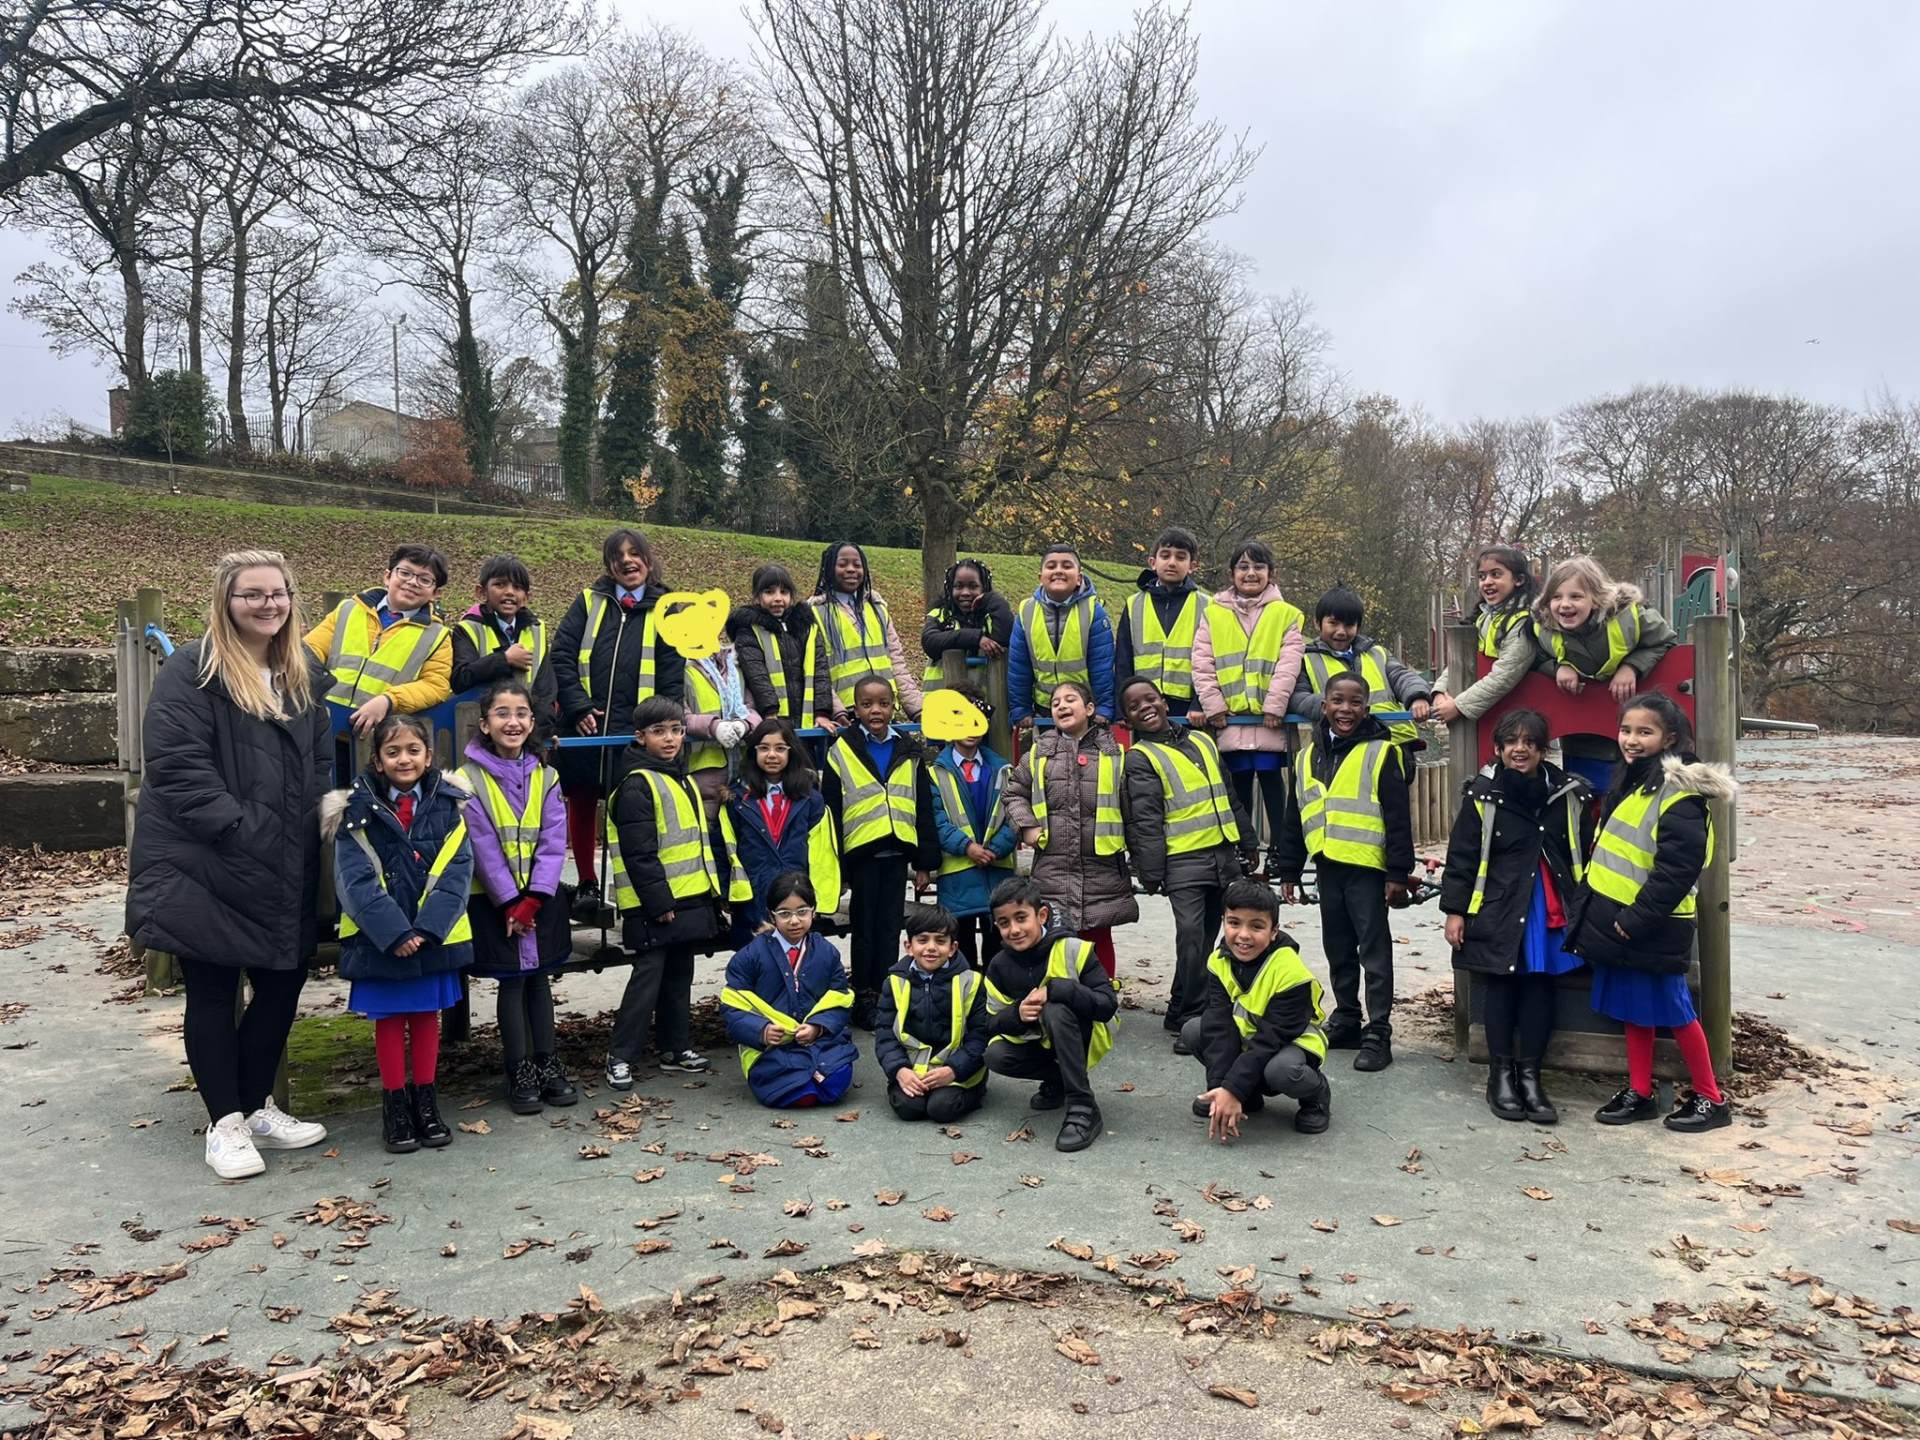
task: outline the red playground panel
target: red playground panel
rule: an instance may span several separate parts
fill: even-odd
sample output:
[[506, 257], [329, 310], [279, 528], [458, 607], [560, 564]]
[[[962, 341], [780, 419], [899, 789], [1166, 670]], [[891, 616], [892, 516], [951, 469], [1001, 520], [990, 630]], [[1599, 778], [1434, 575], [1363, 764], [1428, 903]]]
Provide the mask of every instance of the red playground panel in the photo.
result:
[[[1492, 737], [1499, 717], [1513, 709], [1528, 708], [1543, 714], [1555, 739], [1571, 735], [1592, 735], [1610, 741], [1616, 737], [1619, 707], [1603, 681], [1588, 681], [1581, 695], [1571, 695], [1561, 690], [1550, 675], [1531, 671], [1517, 686], [1481, 717], [1477, 727], [1479, 762], [1483, 766], [1493, 759]], [[1640, 683], [1639, 692], [1662, 690], [1675, 699], [1690, 721], [1697, 725], [1694, 677], [1695, 654], [1693, 645], [1684, 644], [1673, 647]], [[1483, 677], [1491, 669], [1492, 657], [1478, 656], [1477, 673]]]

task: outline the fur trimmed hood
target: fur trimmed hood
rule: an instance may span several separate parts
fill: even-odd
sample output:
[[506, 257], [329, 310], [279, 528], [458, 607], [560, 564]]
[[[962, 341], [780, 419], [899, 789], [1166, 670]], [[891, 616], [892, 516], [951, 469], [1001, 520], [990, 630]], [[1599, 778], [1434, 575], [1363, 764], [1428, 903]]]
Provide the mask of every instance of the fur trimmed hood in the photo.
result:
[[[331, 790], [321, 797], [318, 808], [320, 834], [324, 841], [331, 842], [335, 839], [348, 809], [357, 794], [366, 794], [371, 799], [371, 794], [359, 780], [354, 787]], [[473, 794], [472, 787], [458, 770], [436, 768], [428, 772], [430, 777], [437, 777], [438, 783], [454, 791], [462, 804]]]
[[1722, 765], [1696, 760], [1684, 760], [1677, 755], [1669, 754], [1662, 758], [1662, 770], [1667, 779], [1711, 800], [1733, 801], [1737, 796], [1739, 787], [1729, 770]]

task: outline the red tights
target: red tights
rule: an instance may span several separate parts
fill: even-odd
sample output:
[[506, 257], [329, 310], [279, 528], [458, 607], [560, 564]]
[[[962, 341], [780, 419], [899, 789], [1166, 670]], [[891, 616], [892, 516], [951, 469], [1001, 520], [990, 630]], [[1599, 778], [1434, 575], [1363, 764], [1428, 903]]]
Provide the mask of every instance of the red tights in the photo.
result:
[[403, 1089], [408, 1080], [408, 1061], [410, 1056], [413, 1082], [424, 1085], [435, 1083], [441, 1018], [436, 1010], [382, 1018], [375, 1021], [375, 1049], [383, 1089]]
[[568, 789], [564, 793], [568, 840], [580, 885], [596, 884], [596, 854], [599, 841], [598, 826], [599, 793], [597, 788], [588, 786]]
[[[1699, 1022], [1695, 1020], [1671, 1031], [1687, 1066], [1693, 1089], [1711, 1102], [1720, 1103], [1723, 1097], [1715, 1078], [1707, 1039]], [[1626, 1024], [1625, 1031], [1630, 1086], [1641, 1095], [1653, 1094], [1653, 1050], [1656, 1031], [1651, 1027]]]
[[1114, 979], [1116, 972], [1117, 960], [1111, 927], [1098, 927], [1081, 931], [1078, 937], [1093, 945], [1098, 960], [1109, 979]]

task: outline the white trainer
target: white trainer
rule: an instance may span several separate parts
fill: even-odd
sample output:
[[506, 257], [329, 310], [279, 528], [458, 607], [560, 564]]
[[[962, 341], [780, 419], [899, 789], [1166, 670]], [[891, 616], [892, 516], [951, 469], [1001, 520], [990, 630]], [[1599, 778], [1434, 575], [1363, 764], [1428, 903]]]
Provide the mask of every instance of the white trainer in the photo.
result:
[[271, 1097], [246, 1120], [256, 1148], [289, 1150], [309, 1147], [326, 1139], [327, 1132], [324, 1126], [316, 1122], [303, 1121], [289, 1115], [280, 1109]]
[[257, 1148], [246, 1117], [236, 1110], [211, 1124], [206, 1131], [205, 1158], [207, 1165], [222, 1179], [238, 1179], [260, 1174], [265, 1170], [265, 1164]]

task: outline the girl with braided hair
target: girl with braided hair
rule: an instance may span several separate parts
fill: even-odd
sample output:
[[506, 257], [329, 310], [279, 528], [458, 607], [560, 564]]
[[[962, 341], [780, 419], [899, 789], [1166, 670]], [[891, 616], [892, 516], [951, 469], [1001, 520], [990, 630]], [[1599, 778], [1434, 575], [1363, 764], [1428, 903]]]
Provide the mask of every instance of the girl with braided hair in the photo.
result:
[[867, 675], [877, 675], [889, 680], [899, 706], [914, 720], [919, 719], [922, 703], [921, 689], [908, 666], [905, 653], [884, 598], [871, 588], [871, 571], [862, 548], [853, 541], [839, 541], [825, 547], [815, 590], [809, 603], [826, 638], [831, 681], [834, 692], [837, 719], [850, 724], [853, 712], [855, 682]]
[[946, 572], [941, 597], [926, 616], [921, 639], [928, 663], [922, 682], [925, 689], [937, 688], [941, 682], [941, 657], [950, 650], [985, 659], [1004, 658], [1011, 640], [1014, 618], [1010, 603], [994, 589], [991, 571], [983, 561], [970, 557], [957, 560]]

